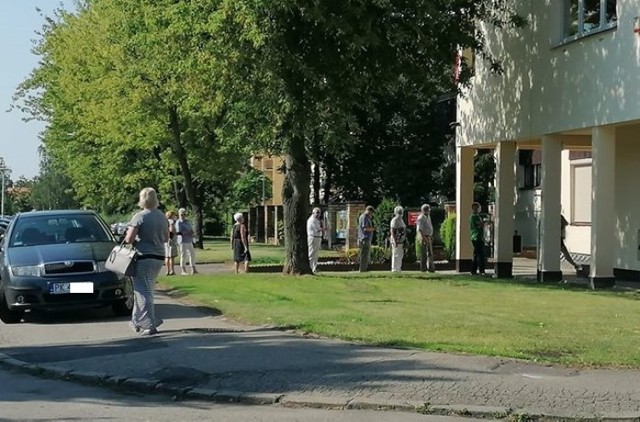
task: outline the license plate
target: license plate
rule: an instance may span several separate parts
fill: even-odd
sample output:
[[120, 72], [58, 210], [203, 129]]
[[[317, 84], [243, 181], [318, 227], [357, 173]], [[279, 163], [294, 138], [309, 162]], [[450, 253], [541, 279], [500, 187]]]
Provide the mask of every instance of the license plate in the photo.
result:
[[49, 290], [50, 294], [58, 294], [81, 293], [93, 293], [93, 282], [72, 282], [68, 283], [49, 283]]

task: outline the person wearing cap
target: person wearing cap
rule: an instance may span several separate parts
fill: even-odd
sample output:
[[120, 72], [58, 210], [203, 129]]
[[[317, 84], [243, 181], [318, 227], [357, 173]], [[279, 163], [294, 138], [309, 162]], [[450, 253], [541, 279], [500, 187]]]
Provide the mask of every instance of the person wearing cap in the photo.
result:
[[403, 207], [397, 205], [394, 209], [394, 216], [391, 220], [390, 225], [390, 240], [392, 248], [392, 254], [391, 271], [395, 273], [401, 273], [402, 263], [404, 255], [404, 245], [406, 238], [406, 225], [403, 219]]
[[360, 215], [358, 226], [358, 243], [360, 251], [359, 268], [360, 273], [368, 271], [371, 243], [375, 229], [372, 218], [374, 210], [373, 206], [367, 206], [365, 212]]
[[[197, 274], [195, 263], [195, 252], [193, 244], [193, 239], [194, 233], [192, 225], [186, 217], [186, 208], [180, 208], [178, 212], [178, 219], [175, 224], [178, 245], [180, 253], [180, 259], [181, 275]], [[190, 271], [188, 272], [186, 266], [188, 260]]]
[[420, 272], [434, 272], [433, 251], [432, 240], [434, 231], [430, 216], [430, 206], [424, 203], [421, 207], [421, 212], [416, 221], [416, 231], [418, 239], [416, 239], [421, 242]]
[[244, 262], [244, 272], [247, 273], [251, 259], [251, 255], [249, 249], [248, 235], [246, 227], [244, 224], [244, 215], [240, 212], [233, 215], [235, 223], [233, 227], [230, 240], [231, 242], [231, 248], [233, 251], [235, 273], [239, 274], [239, 266], [241, 262]]
[[313, 208], [311, 216], [308, 218], [306, 228], [307, 228], [308, 248], [308, 253], [310, 266], [313, 273], [316, 273], [319, 253], [324, 232], [324, 228], [322, 218], [321, 209], [317, 207]]

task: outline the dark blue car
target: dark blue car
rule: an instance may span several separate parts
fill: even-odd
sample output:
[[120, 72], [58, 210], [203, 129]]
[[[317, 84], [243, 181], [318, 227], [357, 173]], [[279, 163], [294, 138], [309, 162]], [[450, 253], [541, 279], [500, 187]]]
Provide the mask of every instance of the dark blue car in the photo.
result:
[[18, 214], [12, 219], [0, 241], [0, 320], [7, 324], [20, 322], [26, 310], [34, 309], [51, 310], [111, 306], [116, 315], [125, 316], [131, 314], [131, 280], [127, 277], [106, 270], [104, 264], [116, 242], [107, 225], [93, 210], [61, 210], [57, 211], [37, 211]]

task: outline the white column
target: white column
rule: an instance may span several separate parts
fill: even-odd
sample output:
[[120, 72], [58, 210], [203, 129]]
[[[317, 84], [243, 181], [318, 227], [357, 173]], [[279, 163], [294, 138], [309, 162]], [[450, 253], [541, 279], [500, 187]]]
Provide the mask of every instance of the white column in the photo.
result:
[[471, 262], [473, 255], [473, 251], [470, 236], [470, 225], [469, 221], [471, 213], [471, 206], [473, 202], [474, 174], [474, 154], [475, 150], [471, 147], [457, 147], [456, 150], [456, 254], [456, 267], [459, 272], [467, 272], [471, 270]]
[[610, 127], [595, 127], [592, 132], [592, 160], [591, 243], [591, 255], [590, 276], [592, 288], [610, 286], [614, 284], [613, 269], [616, 220], [614, 200], [615, 202], [615, 129]]
[[512, 278], [513, 262], [514, 209], [515, 190], [515, 164], [516, 142], [500, 142], [496, 149], [496, 194], [494, 224], [494, 255], [495, 259], [494, 268], [494, 276], [500, 278]]
[[542, 188], [542, 208], [539, 237], [540, 241], [540, 260], [539, 277], [540, 281], [556, 282], [562, 280], [560, 261], [561, 223], [561, 173], [562, 139], [557, 136], [543, 136], [542, 141], [542, 178], [541, 182]]

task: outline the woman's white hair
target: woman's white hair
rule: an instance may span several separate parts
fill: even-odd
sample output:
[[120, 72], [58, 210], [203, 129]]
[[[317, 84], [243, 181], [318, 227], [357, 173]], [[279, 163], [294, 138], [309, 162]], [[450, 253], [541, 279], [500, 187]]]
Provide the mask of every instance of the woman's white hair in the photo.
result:
[[233, 217], [235, 222], [241, 222], [239, 221], [243, 218], [243, 214], [240, 212], [236, 212]]
[[149, 209], [153, 209], [158, 207], [159, 203], [155, 189], [150, 187], [146, 187], [140, 191], [138, 204], [140, 208]]
[[394, 209], [394, 215], [396, 215], [401, 216], [403, 213], [403, 207], [401, 206], [396, 206]]

